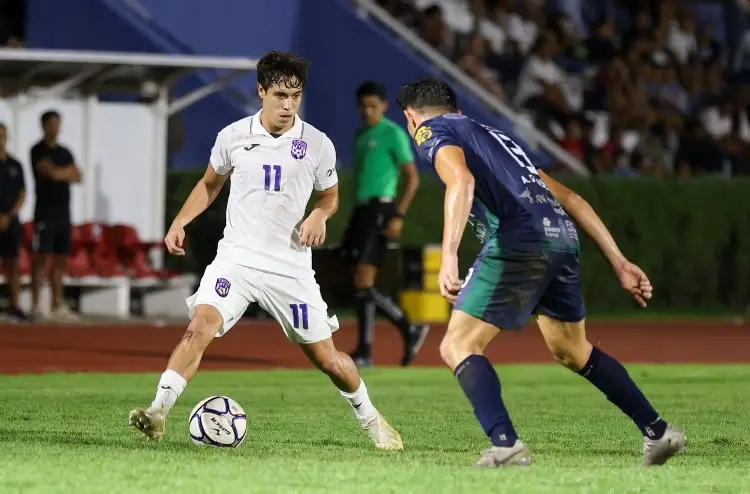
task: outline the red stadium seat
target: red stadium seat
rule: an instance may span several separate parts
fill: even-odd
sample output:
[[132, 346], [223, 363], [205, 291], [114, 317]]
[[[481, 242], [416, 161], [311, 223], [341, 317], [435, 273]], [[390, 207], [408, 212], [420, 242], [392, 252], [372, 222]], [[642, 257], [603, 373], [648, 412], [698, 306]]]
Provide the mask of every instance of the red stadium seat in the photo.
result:
[[163, 245], [159, 242], [143, 242], [139, 237], [137, 230], [133, 227], [129, 225], [114, 225], [112, 234], [113, 236], [113, 241], [117, 242], [120, 256], [120, 261], [130, 276], [140, 279], [164, 277], [168, 274], [164, 271], [153, 269], [148, 259], [148, 255], [152, 249], [161, 247]]

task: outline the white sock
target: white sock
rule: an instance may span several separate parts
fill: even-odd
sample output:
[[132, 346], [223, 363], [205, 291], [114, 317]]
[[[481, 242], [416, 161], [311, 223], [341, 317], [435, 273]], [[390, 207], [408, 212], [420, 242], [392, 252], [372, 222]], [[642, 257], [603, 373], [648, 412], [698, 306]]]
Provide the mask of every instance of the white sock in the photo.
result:
[[158, 386], [156, 395], [151, 405], [152, 408], [157, 408], [161, 409], [165, 416], [166, 416], [174, 405], [176, 401], [187, 386], [187, 381], [175, 371], [171, 370], [166, 370], [161, 376]]
[[352, 407], [356, 417], [361, 423], [365, 423], [374, 417], [376, 410], [369, 397], [366, 386], [363, 380], [360, 377], [360, 385], [358, 389], [351, 393], [340, 391], [341, 395], [347, 400]]

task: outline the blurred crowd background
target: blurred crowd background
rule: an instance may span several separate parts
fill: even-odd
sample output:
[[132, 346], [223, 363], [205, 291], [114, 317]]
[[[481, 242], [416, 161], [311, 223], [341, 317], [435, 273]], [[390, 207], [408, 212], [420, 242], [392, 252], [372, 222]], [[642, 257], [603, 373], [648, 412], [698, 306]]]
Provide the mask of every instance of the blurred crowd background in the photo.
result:
[[521, 0], [378, 0], [380, 5], [496, 96], [514, 108], [530, 115], [538, 128], [548, 133], [596, 174], [643, 175], [656, 176], [714, 174], [733, 176], [750, 173], [750, 30], [748, 26], [750, 3], [744, 0], [721, 2], [711, 1]]

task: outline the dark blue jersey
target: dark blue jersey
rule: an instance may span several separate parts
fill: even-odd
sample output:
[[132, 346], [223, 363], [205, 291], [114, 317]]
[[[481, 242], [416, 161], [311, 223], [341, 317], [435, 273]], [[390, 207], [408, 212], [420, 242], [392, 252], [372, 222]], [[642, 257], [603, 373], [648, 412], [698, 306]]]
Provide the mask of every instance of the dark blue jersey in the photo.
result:
[[415, 138], [419, 155], [434, 165], [434, 157], [440, 148], [447, 145], [458, 146], [464, 151], [467, 165], [475, 179], [474, 198], [470, 221], [481, 241], [495, 243], [498, 247], [528, 251], [552, 250], [577, 252], [579, 248], [577, 231], [573, 223], [540, 177], [536, 169], [520, 146], [501, 131], [479, 123], [465, 116], [451, 113], [435, 117], [423, 123], [417, 130]]

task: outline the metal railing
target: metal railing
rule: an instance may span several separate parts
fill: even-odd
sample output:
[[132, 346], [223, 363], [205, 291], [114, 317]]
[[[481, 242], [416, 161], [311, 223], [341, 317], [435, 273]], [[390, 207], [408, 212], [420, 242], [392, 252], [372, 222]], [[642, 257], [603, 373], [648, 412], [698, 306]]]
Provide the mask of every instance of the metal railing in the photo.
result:
[[534, 141], [556, 159], [578, 175], [589, 176], [590, 172], [582, 163], [527, 121], [519, 116], [514, 110], [490, 93], [462, 71], [451, 61], [445, 57], [394, 18], [385, 10], [372, 0], [352, 0], [360, 16], [364, 18], [371, 16], [389, 29], [396, 35], [408, 46], [419, 53], [437, 68], [448, 75], [489, 108], [512, 121], [517, 127], [516, 131], [527, 140]]

